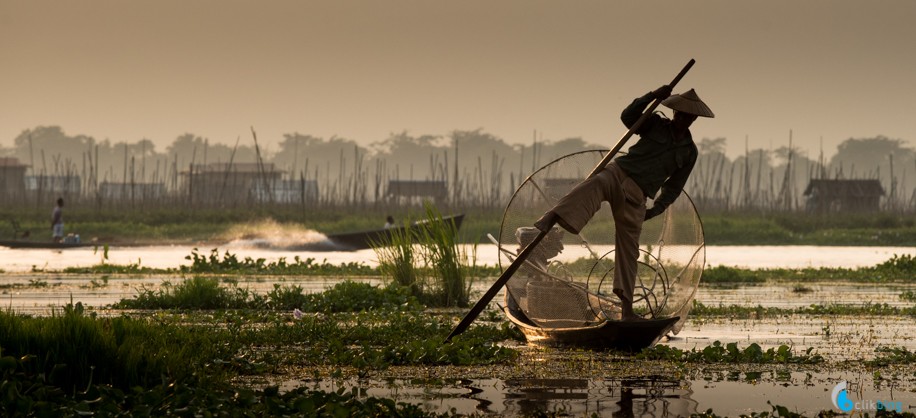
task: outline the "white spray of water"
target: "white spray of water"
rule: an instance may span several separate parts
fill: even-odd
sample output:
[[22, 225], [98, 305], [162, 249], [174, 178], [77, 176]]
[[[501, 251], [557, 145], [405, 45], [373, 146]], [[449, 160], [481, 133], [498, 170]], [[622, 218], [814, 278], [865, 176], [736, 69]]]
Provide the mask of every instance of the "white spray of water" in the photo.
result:
[[250, 248], [288, 250], [325, 247], [332, 249], [333, 245], [324, 234], [314, 230], [306, 228], [294, 223], [280, 223], [272, 219], [267, 219], [260, 221], [238, 224], [230, 228], [224, 237], [228, 247], [233, 248]]

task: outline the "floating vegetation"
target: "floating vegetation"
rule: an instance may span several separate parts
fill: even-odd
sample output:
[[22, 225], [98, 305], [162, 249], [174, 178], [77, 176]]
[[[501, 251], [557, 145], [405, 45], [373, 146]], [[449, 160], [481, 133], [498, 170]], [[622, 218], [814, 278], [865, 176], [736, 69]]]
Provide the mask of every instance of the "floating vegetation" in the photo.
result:
[[761, 364], [778, 363], [811, 364], [824, 362], [824, 358], [818, 354], [812, 354], [813, 348], [808, 348], [804, 354], [796, 355], [790, 346], [781, 345], [777, 348], [770, 348], [764, 351], [758, 344], [753, 343], [742, 349], [734, 342], [723, 345], [718, 340], [711, 345], [701, 349], [682, 350], [678, 348], [664, 345], [658, 345], [645, 349], [636, 355], [636, 358], [652, 360], [665, 360], [677, 362], [726, 363], [752, 363]]
[[346, 312], [355, 312], [377, 309], [421, 309], [422, 307], [406, 288], [395, 285], [383, 287], [349, 281], [340, 282], [322, 293], [305, 294], [299, 285], [285, 286], [276, 285], [265, 296], [241, 287], [231, 281], [229, 286], [222, 286], [217, 278], [207, 277], [194, 277], [174, 286], [167, 282], [157, 290], [143, 287], [134, 299], [123, 299], [112, 306], [117, 309], [184, 309], [201, 310], [224, 309], [263, 309], [286, 310], [298, 309], [303, 312], [321, 312], [325, 313]]
[[866, 361], [866, 364], [872, 366], [886, 366], [894, 364], [911, 364], [916, 362], [916, 352], [912, 352], [904, 347], [879, 347], [875, 349], [876, 356], [873, 360]]
[[776, 269], [746, 269], [723, 266], [708, 268], [704, 271], [701, 284], [733, 283], [749, 284], [754, 283], [763, 283], [769, 281], [809, 282], [820, 281], [844, 281], [873, 283], [898, 282], [904, 282], [909, 283], [916, 282], [916, 258], [909, 255], [895, 255], [891, 259], [875, 266], [851, 269], [847, 268], [829, 268], [825, 267], [817, 268], [789, 269], [780, 268]]
[[76, 390], [65, 389], [55, 382], [54, 372], [36, 371], [34, 356], [26, 356], [21, 359], [11, 356], [5, 356], [0, 359], [0, 378], [3, 382], [4, 402], [0, 402], [0, 413], [4, 416], [247, 416], [353, 416], [366, 417], [387, 416], [410, 417], [450, 417], [459, 415], [453, 412], [437, 414], [424, 411], [420, 406], [377, 397], [362, 397], [357, 393], [347, 392], [342, 389], [335, 392], [317, 391], [302, 387], [280, 393], [278, 386], [271, 386], [258, 390], [217, 382], [201, 383], [190, 380], [163, 379], [161, 383], [129, 388], [113, 384], [90, 382]]
[[236, 255], [226, 251], [221, 258], [218, 249], [214, 248], [209, 255], [201, 255], [195, 247], [190, 255], [184, 258], [192, 261], [191, 266], [180, 266], [179, 271], [187, 273], [249, 274], [284, 274], [307, 275], [367, 275], [376, 273], [376, 269], [362, 263], [353, 262], [334, 265], [327, 262], [317, 263], [314, 258], [301, 259], [297, 255], [291, 263], [281, 257], [278, 261], [270, 262], [263, 258], [253, 259], [249, 257], [240, 260]]
[[907, 301], [916, 302], [916, 292], [910, 291], [906, 291], [902, 293], [899, 296], [901, 300]]
[[916, 307], [899, 307], [886, 304], [842, 305], [837, 304], [823, 305], [812, 304], [808, 306], [792, 308], [730, 305], [709, 306], [695, 300], [690, 314], [698, 317], [705, 316], [714, 317], [723, 316], [744, 319], [759, 319], [767, 317], [795, 315], [810, 315], [814, 316], [837, 315], [865, 315], [884, 316], [888, 315], [907, 316], [916, 316]]
[[[451, 317], [434, 317], [418, 309], [378, 309], [353, 313], [290, 313], [258, 310], [218, 310], [206, 313], [145, 314], [137, 319], [127, 316], [103, 318], [85, 314], [81, 304], [67, 306], [63, 313], [45, 317], [28, 317], [0, 311], [0, 392], [6, 401], [0, 403], [0, 414], [7, 416], [57, 416], [61, 414], [112, 416], [121, 414], [164, 415], [270, 416], [288, 414], [311, 416], [443, 416], [424, 412], [419, 406], [340, 392], [324, 392], [297, 389], [281, 394], [275, 385], [258, 391], [231, 383], [234, 376], [273, 374], [283, 367], [303, 367], [321, 370], [351, 368], [360, 376], [395, 365], [415, 366], [434, 365], [466, 366], [505, 363], [517, 357], [518, 352], [498, 344], [513, 335], [505, 326], [477, 325], [451, 344], [440, 344], [451, 328]], [[329, 290], [328, 300], [358, 299], [365, 286], [352, 283]], [[211, 290], [213, 282], [201, 280], [197, 285]], [[393, 302], [383, 300], [372, 304], [385, 307]], [[401, 296], [412, 297], [402, 287]]]

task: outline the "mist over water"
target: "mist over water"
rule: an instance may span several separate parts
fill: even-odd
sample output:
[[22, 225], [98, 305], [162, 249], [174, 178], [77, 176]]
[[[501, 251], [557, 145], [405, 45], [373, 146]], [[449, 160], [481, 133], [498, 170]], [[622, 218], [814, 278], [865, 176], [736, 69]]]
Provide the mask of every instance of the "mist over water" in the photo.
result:
[[220, 238], [227, 243], [225, 247], [231, 249], [260, 249], [298, 251], [333, 251], [341, 249], [329, 240], [326, 235], [314, 230], [305, 228], [300, 225], [291, 223], [280, 223], [270, 219], [234, 225]]

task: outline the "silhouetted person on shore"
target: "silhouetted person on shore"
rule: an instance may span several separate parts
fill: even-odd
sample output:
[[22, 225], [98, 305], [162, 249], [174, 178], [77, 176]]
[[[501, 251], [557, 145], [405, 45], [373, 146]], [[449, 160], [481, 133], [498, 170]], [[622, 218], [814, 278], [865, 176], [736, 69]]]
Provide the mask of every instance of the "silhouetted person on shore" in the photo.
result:
[[52, 239], [55, 242], [61, 242], [64, 236], [64, 226], [62, 209], [64, 205], [64, 201], [62, 198], [58, 198], [56, 203], [56, 205], [52, 211], [51, 219]]

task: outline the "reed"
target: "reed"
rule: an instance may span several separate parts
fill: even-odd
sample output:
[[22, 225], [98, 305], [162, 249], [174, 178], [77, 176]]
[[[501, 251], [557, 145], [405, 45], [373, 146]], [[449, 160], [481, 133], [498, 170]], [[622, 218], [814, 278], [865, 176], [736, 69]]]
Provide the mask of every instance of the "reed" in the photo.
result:
[[393, 228], [389, 237], [384, 237], [377, 242], [372, 242], [371, 245], [377, 257], [378, 263], [378, 270], [384, 277], [389, 278], [395, 283], [410, 290], [413, 295], [420, 296], [423, 291], [419, 273], [416, 265], [418, 256], [415, 251], [414, 244], [416, 238], [409, 228]]
[[468, 273], [469, 267], [465, 266], [467, 255], [458, 244], [457, 229], [453, 222], [444, 220], [440, 212], [433, 205], [425, 204], [426, 218], [419, 229], [418, 237], [423, 249], [422, 256], [426, 265], [431, 267], [434, 280], [434, 289], [431, 295], [439, 306], [453, 306], [464, 307], [468, 306], [470, 298], [470, 290], [472, 282]]

